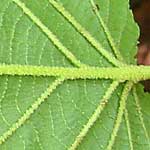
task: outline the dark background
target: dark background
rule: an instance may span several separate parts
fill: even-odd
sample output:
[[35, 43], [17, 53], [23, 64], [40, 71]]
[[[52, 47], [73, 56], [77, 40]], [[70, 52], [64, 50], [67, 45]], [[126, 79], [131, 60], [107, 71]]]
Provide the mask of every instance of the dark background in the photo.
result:
[[[139, 65], [150, 65], [150, 0], [130, 0], [130, 6], [133, 12], [135, 20], [138, 24], [140, 28], [140, 33], [138, 49], [136, 57], [138, 66]], [[144, 87], [145, 92], [150, 92], [150, 80], [149, 80], [141, 82], [143, 83], [145, 88]]]

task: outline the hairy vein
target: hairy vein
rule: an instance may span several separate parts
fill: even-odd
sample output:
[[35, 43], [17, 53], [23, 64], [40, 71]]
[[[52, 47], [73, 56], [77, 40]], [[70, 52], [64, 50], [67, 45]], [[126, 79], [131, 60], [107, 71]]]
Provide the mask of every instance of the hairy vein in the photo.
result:
[[130, 150], [134, 150], [133, 145], [132, 137], [131, 132], [130, 124], [129, 119], [128, 112], [127, 108], [126, 108], [124, 113], [126, 125], [127, 127], [128, 136], [129, 140]]
[[118, 49], [117, 49], [113, 39], [110, 33], [110, 32], [104, 22], [102, 18], [99, 13], [97, 8], [96, 5], [93, 0], [90, 0], [92, 6], [94, 10], [99, 22], [103, 29], [109, 42], [111, 47], [114, 52], [114, 53], [118, 60], [123, 61], [123, 58], [120, 53]]
[[17, 4], [30, 19], [42, 30], [53, 43], [70, 61], [75, 65], [79, 67], [82, 67], [86, 65], [83, 64], [78, 60], [77, 59], [66, 47], [62, 44], [56, 36], [56, 35], [53, 34], [41, 21], [41, 20], [32, 13], [29, 8], [26, 7], [24, 3], [19, 0], [12, 0], [13, 2]]
[[50, 4], [65, 17], [75, 28], [83, 37], [88, 40], [90, 44], [94, 46], [97, 50], [99, 52], [106, 58], [107, 58], [107, 60], [116, 66], [124, 66], [125, 64], [120, 61], [119, 61], [112, 55], [106, 50], [105, 50], [97, 40], [83, 27], [81, 25], [66, 9], [61, 5], [63, 4], [56, 2], [58, 1], [53, 0], [49, 0]]
[[86, 125], [85, 124], [83, 128], [77, 137], [76, 138], [74, 142], [69, 149], [70, 150], [76, 150], [76, 149], [79, 145], [83, 139], [87, 134], [90, 129], [94, 124], [99, 117], [101, 113], [104, 109], [108, 102], [108, 101], [110, 98], [112, 94], [115, 90], [119, 84], [119, 82], [118, 81], [114, 81], [110, 86], [108, 89], [100, 102], [100, 103], [96, 109], [93, 114], [89, 119]]
[[42, 93], [40, 97], [33, 103], [29, 109], [27, 109], [23, 115], [24, 116], [22, 116], [5, 132], [0, 136], [0, 145], [6, 141], [12, 134], [16, 132], [16, 130], [22, 126], [30, 117], [39, 107], [57, 87], [58, 85], [63, 84], [61, 83], [65, 80], [62, 78], [60, 78], [56, 80], [46, 89], [47, 90], [43, 92], [45, 93]]
[[125, 86], [121, 97], [120, 104], [120, 105], [117, 116], [114, 126], [113, 130], [111, 134], [111, 136], [106, 149], [108, 150], [112, 150], [112, 148], [115, 142], [115, 139], [116, 137], [121, 124], [125, 108], [126, 108], [126, 101], [129, 93], [134, 84], [133, 82], [129, 81], [128, 81]]
[[124, 80], [131, 80], [136, 82], [138, 81], [150, 79], [150, 67], [148, 66], [134, 66], [118, 67], [120, 68], [114, 67], [86, 67], [80, 68], [54, 67], [37, 66], [27, 65], [9, 65], [1, 64], [0, 67], [0, 75], [17, 75], [24, 76], [28, 75], [37, 76], [48, 76], [63, 77], [66, 79], [105, 79]]
[[141, 124], [143, 128], [145, 136], [147, 140], [149, 147], [150, 149], [150, 138], [148, 134], [148, 132], [145, 125], [142, 112], [141, 109], [138, 96], [136, 90], [136, 89], [134, 86], [133, 93], [135, 101], [135, 102], [139, 116]]

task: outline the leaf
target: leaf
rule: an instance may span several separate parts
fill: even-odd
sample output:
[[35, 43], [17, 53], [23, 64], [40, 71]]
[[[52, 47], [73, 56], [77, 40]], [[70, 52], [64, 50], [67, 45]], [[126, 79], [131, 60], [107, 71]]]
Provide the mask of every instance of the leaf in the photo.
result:
[[149, 114], [150, 102], [149, 104], [150, 95], [143, 93], [143, 88], [135, 82], [150, 78], [150, 72], [149, 67], [141, 67], [131, 66], [128, 64], [135, 64], [134, 56], [136, 52], [137, 39], [139, 34], [137, 26], [134, 22], [127, 0], [107, 0], [103, 1], [97, 0], [75, 0], [32, 0], [28, 1], [22, 0], [1, 0], [0, 5], [0, 32], [1, 36], [0, 41], [0, 114], [0, 150], [7, 150], [37, 149], [46, 150], [61, 150], [66, 149], [73, 150], [77, 149], [82, 150], [113, 149], [150, 150], [150, 125]]

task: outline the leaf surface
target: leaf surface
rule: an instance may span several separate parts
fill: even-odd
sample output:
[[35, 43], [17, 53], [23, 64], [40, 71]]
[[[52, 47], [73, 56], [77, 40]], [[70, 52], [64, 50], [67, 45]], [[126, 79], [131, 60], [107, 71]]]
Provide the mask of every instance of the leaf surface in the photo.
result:
[[[0, 149], [5, 150], [22, 150], [26, 149], [53, 150], [63, 150], [67, 149], [72, 150], [95, 150], [110, 149], [133, 150], [146, 150], [150, 149], [150, 125], [149, 114], [150, 102], [149, 104], [150, 95], [143, 93], [143, 89], [139, 84], [135, 84], [131, 81], [114, 81], [111, 79], [75, 79], [69, 80], [63, 77], [38, 76], [0, 75]], [[134, 22], [127, 0], [94, 0], [38, 0], [32, 0], [28, 1], [24, 0], [1, 0], [0, 5], [0, 63], [10, 65], [24, 65], [73, 68], [92, 67], [119, 67], [128, 64], [135, 63], [134, 56], [136, 53], [136, 48], [138, 36], [138, 30], [137, 26]]]

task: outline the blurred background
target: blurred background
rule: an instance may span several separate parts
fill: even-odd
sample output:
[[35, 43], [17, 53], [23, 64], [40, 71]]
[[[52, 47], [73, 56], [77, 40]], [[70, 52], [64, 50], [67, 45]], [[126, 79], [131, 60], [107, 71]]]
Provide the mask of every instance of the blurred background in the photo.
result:
[[[137, 60], [137, 64], [140, 65], [150, 65], [150, 0], [130, 0], [130, 6], [133, 12], [133, 13], [135, 20], [138, 24], [140, 28], [140, 35], [139, 40], [138, 51], [136, 56]], [[145, 89], [143, 89], [147, 92], [150, 92], [150, 80], [146, 81], [143, 82], [143, 83], [145, 87]]]

